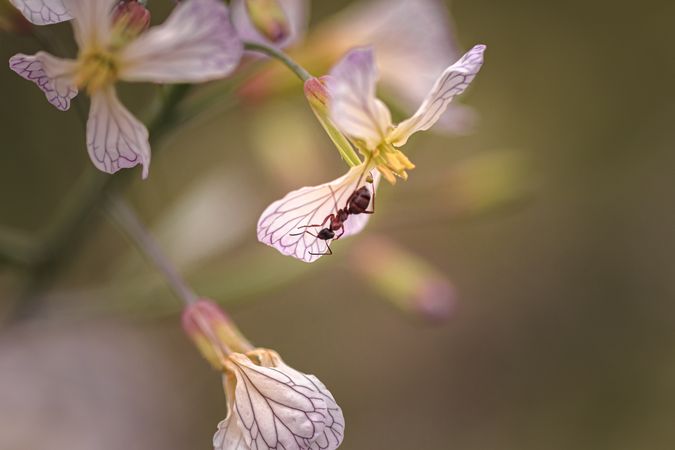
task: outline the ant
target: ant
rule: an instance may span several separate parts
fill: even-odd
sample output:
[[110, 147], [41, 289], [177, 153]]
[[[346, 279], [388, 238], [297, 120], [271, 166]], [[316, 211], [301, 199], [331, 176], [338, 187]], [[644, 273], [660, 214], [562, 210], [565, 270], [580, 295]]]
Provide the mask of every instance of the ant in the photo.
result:
[[[323, 253], [314, 253], [310, 252], [311, 255], [332, 255], [333, 253], [327, 242], [332, 239], [338, 240], [345, 232], [344, 224], [350, 215], [365, 214], [373, 214], [375, 211], [375, 201], [374, 186], [372, 192], [364, 185], [353, 192], [348, 198], [343, 209], [337, 209], [337, 203], [332, 187], [330, 187], [335, 203], [337, 211], [328, 215], [321, 224], [316, 224], [301, 226], [298, 228], [324, 227], [317, 234], [313, 234], [308, 231], [301, 233], [290, 234], [293, 236], [298, 236], [307, 233], [319, 239], [326, 241], [327, 252]], [[365, 180], [372, 185], [373, 179], [371, 175], [368, 175]], [[371, 196], [373, 201], [372, 210], [367, 210], [371, 200]], [[360, 184], [363, 174], [362, 174], [356, 186]], [[323, 226], [328, 222], [330, 222], [328, 227]], [[342, 232], [336, 236], [337, 230]]]

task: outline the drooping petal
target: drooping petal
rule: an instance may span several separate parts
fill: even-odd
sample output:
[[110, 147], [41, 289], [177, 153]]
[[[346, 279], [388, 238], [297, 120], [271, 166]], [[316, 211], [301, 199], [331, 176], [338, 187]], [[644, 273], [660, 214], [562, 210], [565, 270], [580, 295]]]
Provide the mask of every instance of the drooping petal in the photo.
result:
[[290, 32], [288, 36], [278, 42], [273, 43], [268, 40], [253, 26], [246, 10], [245, 0], [234, 0], [231, 5], [232, 17], [232, 21], [238, 33], [242, 40], [270, 45], [272, 45], [277, 48], [285, 48], [295, 43], [303, 37], [308, 23], [310, 2], [307, 0], [278, 0], [285, 14], [289, 24]]
[[164, 24], [151, 29], [126, 47], [120, 56], [123, 67], [120, 78], [129, 81], [148, 81], [162, 83], [199, 82], [225, 77], [235, 69], [243, 51], [242, 43], [230, 21], [227, 8], [221, 0], [188, 0], [178, 5]]
[[375, 97], [375, 89], [378, 76], [372, 48], [367, 47], [351, 50], [331, 71], [327, 83], [331, 98], [329, 105], [331, 119], [343, 133], [355, 139], [363, 141], [369, 149], [374, 149], [384, 138], [391, 127], [391, 119], [389, 111], [386, 106]]
[[32, 81], [43, 91], [48, 101], [58, 109], [64, 111], [69, 109], [71, 100], [77, 95], [78, 91], [77, 87], [73, 83], [72, 75], [75, 65], [74, 61], [61, 59], [53, 56], [45, 52], [39, 52], [34, 55], [17, 54], [10, 58], [9, 63], [10, 68], [25, 79]]
[[[313, 262], [328, 252], [328, 247], [332, 240], [323, 240], [316, 237], [319, 230], [329, 225], [327, 219], [339, 209], [345, 207], [349, 197], [357, 188], [366, 185], [364, 164], [354, 167], [345, 175], [333, 181], [318, 186], [306, 187], [290, 192], [284, 197], [268, 206], [262, 214], [257, 225], [257, 235], [259, 241], [275, 248], [284, 255], [292, 256], [305, 262]], [[360, 232], [369, 220], [370, 214], [349, 215], [344, 224], [344, 234], [338, 229], [336, 236], [346, 237]], [[379, 172], [373, 171], [373, 183], [369, 188], [372, 197], [379, 180]]]
[[62, 0], [10, 0], [11, 3], [25, 16], [27, 20], [36, 25], [48, 25], [69, 20], [73, 17], [66, 8]]
[[248, 445], [259, 450], [283, 449], [290, 450], [308, 450], [322, 435], [328, 423], [333, 423], [333, 417], [329, 414], [325, 396], [314, 384], [306, 382], [299, 382], [296, 371], [283, 364], [273, 367], [264, 367], [256, 365], [243, 354], [230, 354], [231, 370], [235, 373], [236, 379], [234, 410], [238, 424]]
[[236, 417], [232, 414], [229, 414], [227, 418], [222, 421], [218, 424], [218, 429], [213, 438], [213, 442], [214, 450], [249, 450], [250, 448], [246, 443], [243, 433], [237, 423]]
[[429, 129], [440, 117], [446, 109], [448, 105], [455, 97], [463, 92], [473, 80], [483, 64], [483, 56], [486, 45], [476, 45], [463, 56], [459, 61], [447, 68], [434, 85], [427, 97], [414, 115], [408, 119], [400, 123], [392, 132], [389, 139], [394, 146], [403, 146], [413, 133]]
[[92, 96], [89, 117], [87, 124], [87, 148], [92, 161], [97, 168], [108, 173], [114, 173], [123, 168], [130, 168], [142, 163], [143, 168], [142, 177], [147, 178], [150, 161], [150, 147], [148, 139], [148, 132], [145, 126], [132, 115], [120, 102], [113, 87], [109, 87], [98, 92]]
[[76, 41], [81, 49], [95, 46], [100, 47], [104, 47], [109, 43], [111, 36], [111, 24], [113, 7], [118, 0], [62, 0], [67, 9], [71, 14], [74, 20], [73, 25]]

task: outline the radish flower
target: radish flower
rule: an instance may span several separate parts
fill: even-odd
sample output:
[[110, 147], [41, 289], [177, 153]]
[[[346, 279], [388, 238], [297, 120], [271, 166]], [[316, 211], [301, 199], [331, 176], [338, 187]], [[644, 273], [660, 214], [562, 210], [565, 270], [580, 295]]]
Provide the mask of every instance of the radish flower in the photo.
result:
[[257, 226], [258, 241], [277, 249], [281, 253], [309, 263], [330, 252], [330, 241], [358, 233], [364, 228], [370, 214], [348, 215], [340, 235], [320, 234], [321, 229], [331, 225], [330, 217], [346, 207], [351, 194], [365, 186], [370, 194], [372, 208], [380, 175], [394, 185], [398, 177], [407, 179], [407, 171], [415, 167], [400, 149], [415, 132], [429, 129], [437, 122], [452, 100], [466, 89], [481, 68], [485, 46], [478, 44], [442, 73], [415, 114], [397, 125], [393, 125], [389, 108], [375, 96], [377, 75], [372, 48], [363, 48], [350, 51], [331, 71], [325, 82], [317, 79], [309, 79], [305, 86], [306, 94], [315, 113], [344, 158], [347, 153], [343, 148], [351, 143], [365, 157], [364, 161], [353, 166], [346, 175], [328, 183], [299, 189], [274, 202], [262, 213]]
[[72, 17], [75, 36], [79, 49], [77, 60], [61, 59], [43, 51], [33, 55], [17, 54], [10, 59], [10, 67], [22, 77], [35, 83], [44, 93], [50, 103], [60, 110], [69, 110], [71, 101], [83, 88], [92, 99], [87, 123], [86, 144], [91, 160], [98, 169], [110, 173], [141, 164], [143, 168], [142, 177], [147, 178], [150, 161], [150, 148], [147, 128], [127, 110], [118, 99], [115, 88], [116, 81], [131, 81], [165, 83], [198, 83], [227, 76], [236, 68], [242, 53], [242, 44], [230, 22], [227, 7], [220, 0], [188, 0], [178, 5], [164, 24], [144, 32], [133, 20], [142, 16], [115, 12], [116, 0], [13, 0], [14, 4], [33, 22], [46, 24]]

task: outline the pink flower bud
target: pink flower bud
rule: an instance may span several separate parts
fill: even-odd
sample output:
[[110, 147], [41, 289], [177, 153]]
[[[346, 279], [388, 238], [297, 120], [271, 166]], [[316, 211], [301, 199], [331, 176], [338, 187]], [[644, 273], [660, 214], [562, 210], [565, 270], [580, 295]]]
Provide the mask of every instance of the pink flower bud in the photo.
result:
[[120, 0], [115, 7], [113, 13], [113, 22], [115, 26], [120, 26], [125, 33], [136, 35], [146, 30], [150, 26], [151, 15], [149, 10], [142, 4], [135, 0]]
[[456, 292], [450, 280], [436, 268], [418, 256], [402, 248], [389, 239], [371, 235], [362, 240], [352, 255], [352, 267], [379, 293], [397, 307], [405, 312], [432, 322], [441, 322], [447, 320], [454, 311], [456, 303]]
[[259, 32], [267, 39], [273, 43], [279, 43], [283, 41], [290, 35], [291, 31], [289, 22], [283, 9], [277, 0], [246, 0], [246, 8], [251, 22]]
[[185, 332], [195, 344], [204, 357], [215, 368], [222, 370], [225, 364], [225, 360], [230, 353], [250, 351], [253, 347], [224, 312], [211, 300], [202, 299], [184, 309], [182, 317], [182, 325]]

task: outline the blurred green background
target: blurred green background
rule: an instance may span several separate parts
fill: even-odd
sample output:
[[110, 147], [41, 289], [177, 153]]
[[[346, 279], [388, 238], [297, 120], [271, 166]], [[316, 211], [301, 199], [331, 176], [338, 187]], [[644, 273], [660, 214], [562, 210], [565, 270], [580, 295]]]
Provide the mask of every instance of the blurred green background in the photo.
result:
[[[675, 100], [675, 5], [668, 2], [566, 2], [455, 0], [450, 6], [463, 50], [478, 42], [488, 44], [486, 63], [463, 102], [478, 110], [481, 118], [473, 135], [451, 139], [427, 133], [414, 139], [409, 154], [417, 166], [407, 183], [380, 186], [377, 213], [363, 236], [334, 244], [335, 255], [310, 266], [284, 257], [255, 241], [255, 222], [266, 205], [292, 188], [336, 178], [345, 169], [306, 105], [299, 83], [287, 94], [262, 103], [215, 107], [154, 145], [151, 177], [142, 182], [136, 169], [119, 186], [201, 294], [224, 303], [247, 336], [258, 345], [275, 348], [294, 368], [319, 375], [338, 400], [348, 421], [343, 449], [636, 449], [663, 450], [675, 448], [675, 285], [674, 281]], [[210, 439], [227, 407], [218, 376], [200, 358], [179, 329], [179, 303], [113, 226], [92, 210], [51, 263], [34, 270], [5, 262], [0, 270], [0, 449], [167, 449], [210, 448]], [[91, 170], [78, 114], [56, 112], [34, 86], [7, 70], [1, 70], [0, 223], [6, 233], [28, 233], [4, 239], [17, 246], [52, 223], [77, 196], [77, 177]], [[434, 325], [396, 307], [370, 285], [357, 268], [364, 242], [376, 234], [426, 261], [451, 281], [456, 291], [451, 318]], [[125, 86], [121, 94], [132, 110], [140, 114], [152, 107], [155, 86]], [[31, 39], [1, 35], [0, 59], [38, 49]], [[313, 2], [312, 22], [321, 22], [347, 2]], [[56, 31], [64, 39], [71, 34], [66, 24]]]

